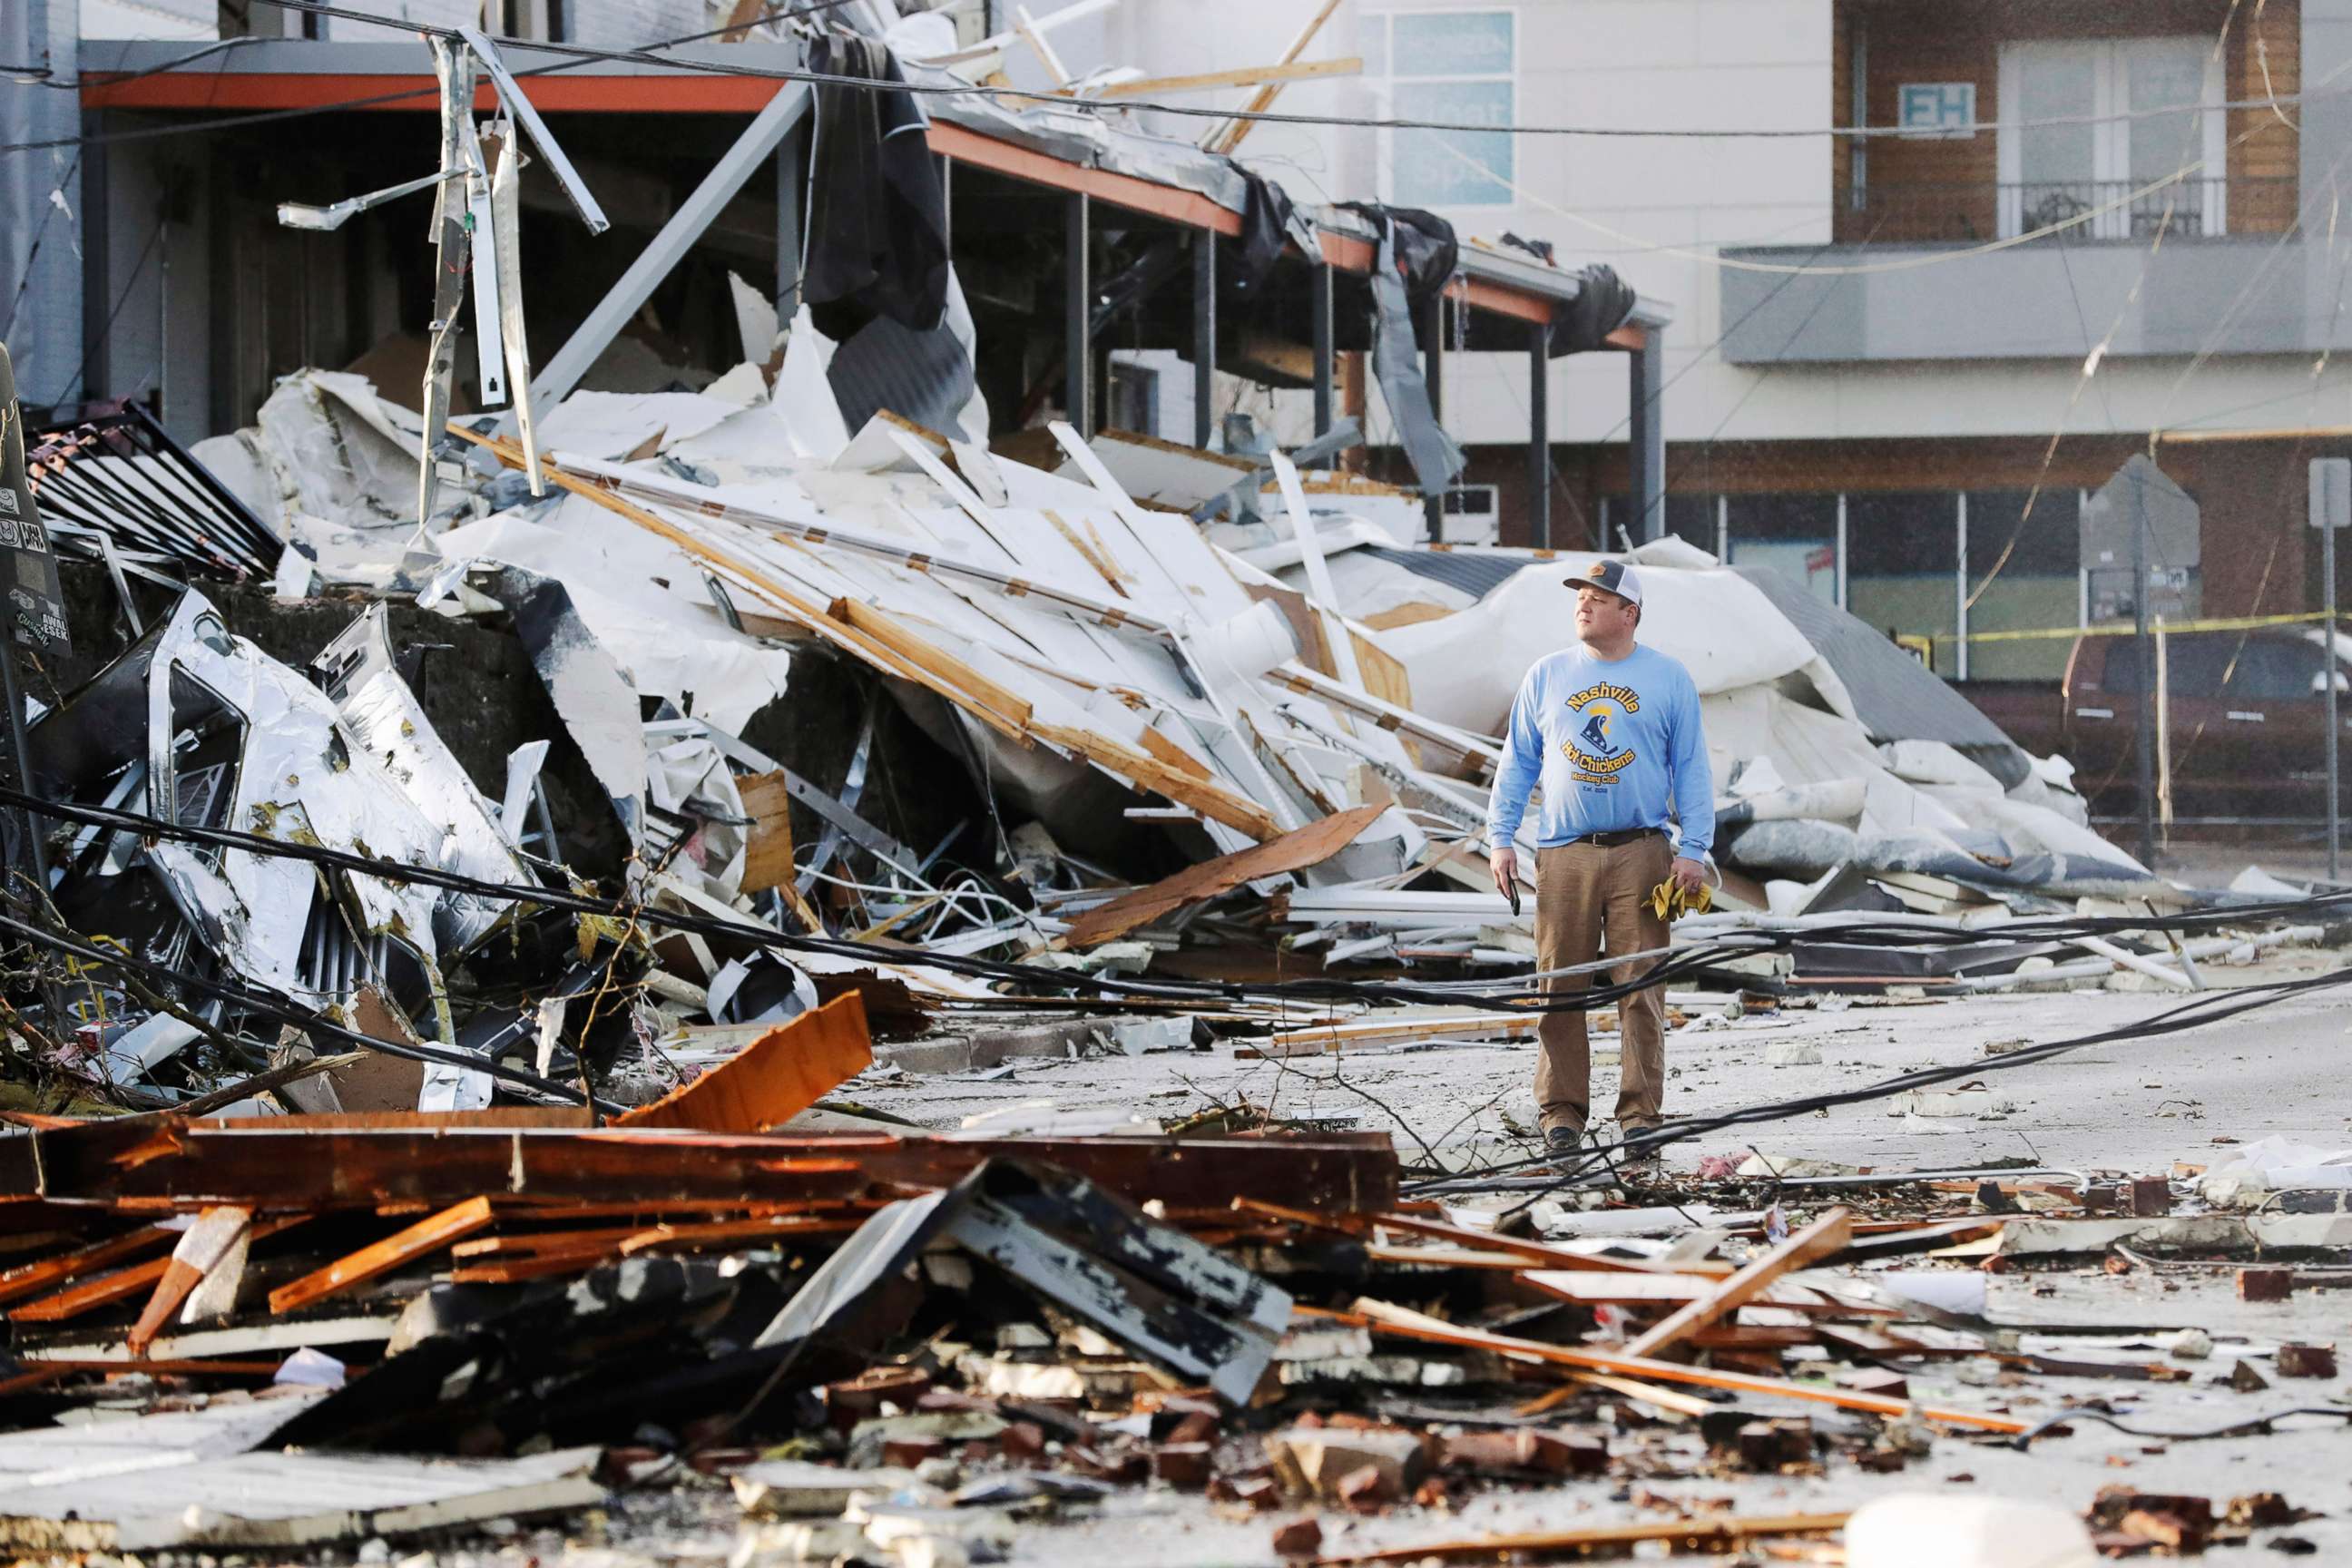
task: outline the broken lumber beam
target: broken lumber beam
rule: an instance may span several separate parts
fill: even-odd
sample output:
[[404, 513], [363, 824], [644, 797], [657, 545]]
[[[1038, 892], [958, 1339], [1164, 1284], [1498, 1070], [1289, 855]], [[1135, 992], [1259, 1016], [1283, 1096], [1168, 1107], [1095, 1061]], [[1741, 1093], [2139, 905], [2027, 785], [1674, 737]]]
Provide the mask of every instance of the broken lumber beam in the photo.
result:
[[19, 1300], [139, 1258], [143, 1254], [173, 1246], [182, 1233], [165, 1226], [150, 1225], [45, 1259], [0, 1273], [0, 1303]]
[[205, 1276], [222, 1262], [239, 1240], [248, 1236], [254, 1216], [251, 1208], [234, 1205], [218, 1205], [202, 1210], [174, 1247], [149, 1300], [127, 1338], [131, 1354], [142, 1354], [171, 1315], [179, 1309]]
[[273, 1291], [268, 1298], [271, 1312], [279, 1315], [380, 1276], [435, 1252], [489, 1224], [494, 1217], [488, 1197], [478, 1195], [433, 1215]]
[[1379, 804], [1352, 807], [1236, 852], [1195, 864], [1171, 876], [1086, 910], [1073, 918], [1066, 931], [1052, 944], [1057, 949], [1086, 948], [1110, 941], [1176, 910], [1213, 898], [1246, 883], [1321, 864], [1354, 842], [1386, 808]]
[[1460, 1244], [1465, 1249], [1511, 1255], [1525, 1263], [1565, 1270], [1728, 1277], [1732, 1266], [1715, 1261], [1670, 1266], [1649, 1259], [1623, 1258], [1583, 1253], [1535, 1239], [1506, 1236], [1399, 1213], [1323, 1215], [1248, 1197], [1235, 1197], [1229, 1205], [1236, 1211], [1352, 1236], [1363, 1236], [1375, 1229], [1392, 1230]]
[[1294, 1309], [1300, 1316], [1370, 1328], [1374, 1333], [1490, 1351], [1506, 1357], [1545, 1363], [1572, 1369], [1804, 1400], [1890, 1417], [1916, 1416], [1927, 1421], [2015, 1436], [2028, 1430], [2028, 1423], [2007, 1416], [1914, 1405], [1910, 1402], [1766, 1376], [1706, 1368], [1601, 1350], [1582, 1350], [1463, 1327], [1385, 1302], [1360, 1297], [1346, 1312], [1304, 1307]]
[[[10, 1321], [58, 1321], [124, 1300], [163, 1280], [173, 1260], [169, 1255], [81, 1282], [58, 1292], [9, 1310], [6, 1314]], [[250, 1237], [257, 1241], [301, 1222], [307, 1215], [286, 1215], [256, 1224]]]
[[[1348, 1048], [1395, 1044], [1432, 1043], [1444, 1040], [1525, 1040], [1536, 1037], [1539, 1016], [1515, 1017], [1493, 1013], [1314, 1026], [1272, 1034], [1265, 1046], [1254, 1048], [1256, 1058], [1270, 1058], [1341, 1052]], [[1612, 1010], [1591, 1019], [1593, 1028], [1603, 1030], [1615, 1026]]]
[[1706, 1295], [1690, 1302], [1626, 1345], [1626, 1355], [1654, 1358], [1676, 1345], [1693, 1331], [1710, 1324], [1766, 1291], [1787, 1271], [1843, 1249], [1851, 1238], [1852, 1215], [1845, 1208], [1835, 1207], [1736, 1273]]
[[[1085, 95], [1098, 99], [1146, 96], [1161, 96], [1228, 88], [1360, 75], [1363, 68], [1362, 57], [1347, 57], [1332, 59], [1234, 68], [1222, 71], [1143, 79], [1086, 90]], [[1076, 90], [1066, 87], [1057, 90], [1066, 94]]]

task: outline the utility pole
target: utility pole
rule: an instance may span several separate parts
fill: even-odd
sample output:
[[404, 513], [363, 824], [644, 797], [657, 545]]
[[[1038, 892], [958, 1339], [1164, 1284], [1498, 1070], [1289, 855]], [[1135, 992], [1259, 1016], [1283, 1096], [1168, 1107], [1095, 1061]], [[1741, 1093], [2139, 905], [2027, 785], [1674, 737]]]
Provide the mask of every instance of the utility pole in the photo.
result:
[[2336, 533], [2352, 522], [2352, 459], [2328, 458], [2311, 461], [2309, 486], [2309, 523], [2321, 531], [2324, 620], [2322, 681], [2326, 698], [2328, 878], [2332, 883], [2340, 879], [2340, 841], [2339, 752], [2341, 734], [2338, 689], [2345, 679], [2336, 651], [2337, 604], [2336, 568]]
[[2136, 768], [2140, 823], [2137, 853], [2141, 865], [2153, 868], [2155, 860], [2154, 805], [2152, 756], [2153, 732], [2153, 681], [2157, 679], [2149, 650], [2147, 531], [2144, 477], [2136, 470], [2133, 476], [2134, 520], [2133, 537], [2133, 569], [2137, 667], [2139, 673], [2136, 730]]

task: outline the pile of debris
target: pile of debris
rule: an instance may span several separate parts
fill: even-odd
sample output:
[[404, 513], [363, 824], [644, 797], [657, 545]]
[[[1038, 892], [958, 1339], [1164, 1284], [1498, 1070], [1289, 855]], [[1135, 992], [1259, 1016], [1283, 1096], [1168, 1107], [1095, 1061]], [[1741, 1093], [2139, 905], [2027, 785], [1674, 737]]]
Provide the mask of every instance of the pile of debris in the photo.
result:
[[[719, 1507], [742, 1567], [822, 1558], [949, 1567], [1011, 1553], [1018, 1524], [1180, 1498], [1249, 1554], [1349, 1562], [1689, 1546], [1895, 1563], [1922, 1533], [2182, 1552], [2293, 1524], [2284, 1501], [2118, 1491], [2074, 1513], [1900, 1493], [1848, 1511], [1757, 1508], [1742, 1486], [1890, 1476], [1953, 1441], [2024, 1446], [2118, 1414], [2117, 1380], [2220, 1400], [2334, 1370], [2332, 1345], [2002, 1315], [1988, 1290], [2064, 1258], [2262, 1260], [2237, 1279], [2250, 1304], [2336, 1282], [2347, 1244], [2340, 1154], [2262, 1147], [2190, 1186], [2116, 1173], [1897, 1178], [1727, 1152], [1687, 1179], [1511, 1160], [1492, 1169], [1240, 1104], [1167, 1128], [1098, 1108], [1084, 1131], [925, 1131], [856, 1102], [876, 1073], [995, 1070], [1005, 1057], [1215, 1050], [1271, 1061], [1372, 1047], [1526, 1039], [1545, 1005], [1600, 1007], [1647, 984], [1696, 1027], [1811, 993], [2208, 984], [2202, 968], [2326, 937], [2342, 895], [2267, 881], [2212, 893], [2160, 879], [2092, 833], [2061, 762], [2030, 757], [1873, 630], [1786, 584], [1666, 540], [1631, 552], [1649, 584], [1643, 633], [1696, 678], [1721, 798], [1720, 890], [1643, 973], [1565, 1000], [1539, 989], [1530, 925], [1487, 881], [1485, 802], [1513, 688], [1570, 618], [1549, 552], [1412, 547], [1418, 498], [1333, 466], [1352, 427], [1283, 450], [1198, 451], [1058, 421], [992, 435], [953, 265], [909, 237], [925, 310], [831, 309], [861, 288], [813, 279], [790, 319], [742, 287], [743, 363], [694, 387], [532, 397], [514, 237], [523, 137], [594, 229], [604, 217], [479, 33], [433, 40], [447, 105], [488, 76], [499, 118], [444, 112], [441, 173], [284, 221], [327, 227], [362, 205], [433, 187], [442, 330], [474, 288], [482, 392], [502, 384], [513, 414], [448, 418], [456, 340], [435, 337], [415, 414], [349, 371], [285, 377], [248, 428], [183, 449], [140, 407], [101, 406], [31, 435], [28, 486], [11, 485], [17, 638], [41, 655], [5, 826], [0, 1046], [0, 1539], [26, 1552], [244, 1552], [415, 1534], [612, 1506], [616, 1535], [678, 1524], [614, 1499]], [[1264, 220], [1250, 253], [1338, 230], [1378, 249], [1367, 305], [1376, 384], [1424, 489], [1461, 468], [1412, 364], [1411, 303], [1466, 266], [1453, 237], [1396, 212], [1298, 214], [1231, 161], [1045, 108], [947, 98], [941, 114], [1171, 177]], [[1430, 1535], [1430, 1514], [1587, 1477], [1642, 1518]], [[1933, 1114], [1944, 1068], [1835, 1095]], [[830, 37], [824, 72], [902, 79], [878, 43]], [[1578, 331], [1606, 334], [1633, 301], [1596, 272]], [[993, 71], [1003, 49], [909, 68], [918, 81]], [[1669, 1478], [1729, 1489], [1720, 1508], [1652, 1489]]]
[[[2260, 1257], [2235, 1276], [2249, 1310], [2281, 1313], [2343, 1271], [2292, 1262], [2352, 1246], [2352, 1216], [2264, 1202], [2343, 1174], [2347, 1156], [2277, 1145], [2173, 1181], [2030, 1173], [1924, 1181], [1754, 1159], [1709, 1182], [1564, 1191], [1509, 1208], [1407, 1198], [1386, 1136], [1290, 1133], [1037, 1139], [925, 1136], [808, 1110], [868, 1058], [860, 1000], [853, 994], [771, 1031], [732, 1062], [603, 1129], [577, 1111], [509, 1110], [278, 1119], [37, 1118], [0, 1147], [1, 1299], [15, 1341], [0, 1385], [15, 1426], [104, 1407], [115, 1419], [0, 1437], [0, 1540], [27, 1554], [280, 1549], [484, 1528], [511, 1540], [522, 1517], [606, 1509], [614, 1545], [662, 1556], [685, 1533], [733, 1531], [739, 1562], [956, 1563], [1002, 1559], [1024, 1527], [1129, 1519], [1121, 1494], [1157, 1497], [1199, 1529], [1262, 1533], [1233, 1554], [1360, 1562], [1574, 1553], [1641, 1542], [1745, 1552], [1843, 1532], [1851, 1564], [1906, 1563], [1922, 1530], [1982, 1536], [1981, 1563], [2030, 1526], [2060, 1562], [2265, 1536], [2285, 1551], [2304, 1513], [2271, 1494], [2223, 1500], [2113, 1487], [2071, 1513], [1874, 1483], [1861, 1510], [1759, 1510], [1747, 1481], [1898, 1476], [1961, 1442], [1981, 1465], [2092, 1420], [2142, 1431], [2137, 1402], [2229, 1432], [2286, 1431], [2347, 1414], [2235, 1409], [2279, 1379], [2336, 1378], [2332, 1345], [2021, 1312], [2049, 1269], [2106, 1255], [2106, 1271], [2168, 1273], [2168, 1257]], [[1432, 1534], [1435, 1516], [1582, 1479], [1613, 1487], [1633, 1515], [1607, 1523]], [[1732, 1492], [1714, 1506], [1659, 1487], [1680, 1478]]]

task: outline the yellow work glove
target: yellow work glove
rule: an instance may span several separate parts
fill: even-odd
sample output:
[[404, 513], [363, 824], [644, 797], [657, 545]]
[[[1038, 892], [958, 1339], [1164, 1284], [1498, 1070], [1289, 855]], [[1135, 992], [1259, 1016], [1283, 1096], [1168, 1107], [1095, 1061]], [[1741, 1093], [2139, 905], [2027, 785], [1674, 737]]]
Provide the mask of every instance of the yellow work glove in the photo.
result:
[[1685, 893], [1679, 884], [1671, 877], [1654, 889], [1650, 900], [1659, 920], [1669, 921], [1687, 914], [1706, 912], [1711, 907], [1711, 889], [1703, 882], [1695, 894]]

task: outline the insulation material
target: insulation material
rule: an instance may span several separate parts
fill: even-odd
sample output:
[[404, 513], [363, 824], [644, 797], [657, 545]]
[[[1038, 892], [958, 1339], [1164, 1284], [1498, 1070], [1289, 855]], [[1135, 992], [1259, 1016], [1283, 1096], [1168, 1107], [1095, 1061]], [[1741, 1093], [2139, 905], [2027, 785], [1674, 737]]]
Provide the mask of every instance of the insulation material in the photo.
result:
[[[1524, 670], [1571, 637], [1576, 591], [1565, 585], [1572, 563], [1564, 570], [1519, 572], [1479, 604], [1440, 620], [1400, 626], [1380, 634], [1380, 642], [1406, 665], [1421, 713], [1478, 733], [1499, 734]], [[1728, 572], [1642, 568], [1644, 594], [1640, 641], [1680, 660], [1703, 698], [1800, 675], [1832, 712], [1843, 712], [1843, 689], [1805, 637], [1747, 581]]]

